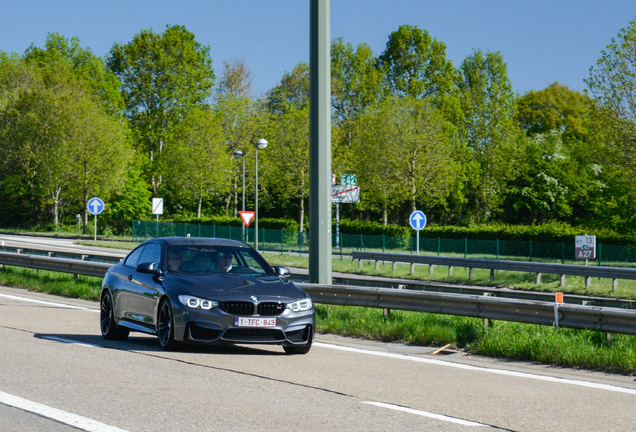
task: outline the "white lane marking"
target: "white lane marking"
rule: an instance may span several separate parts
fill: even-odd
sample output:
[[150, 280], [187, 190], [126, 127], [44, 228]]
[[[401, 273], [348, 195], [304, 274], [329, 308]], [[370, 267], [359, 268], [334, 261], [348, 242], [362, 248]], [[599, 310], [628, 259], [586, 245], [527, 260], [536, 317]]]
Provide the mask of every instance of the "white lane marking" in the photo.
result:
[[10, 298], [9, 299], [22, 301], [35, 303], [64, 308], [67, 308], [95, 312], [99, 312], [99, 310], [90, 308], [76, 306], [67, 304], [51, 302], [39, 300], [18, 296], [0, 293], [0, 297]]
[[479, 423], [461, 419], [427, 412], [418, 410], [416, 410], [391, 404], [376, 402], [360, 402], [362, 403], [408, 413], [439, 420], [458, 424], [466, 426], [486, 426], [486, 425]]
[[410, 361], [467, 370], [531, 379], [556, 383], [559, 384], [566, 384], [627, 394], [636, 395], [636, 389], [620, 387], [612, 385], [562, 378], [539, 375], [529, 373], [474, 366], [463, 364], [406, 355], [367, 350], [318, 342], [314, 342], [314, 346], [357, 353]]
[[42, 339], [52, 340], [55, 341], [65, 343], [73, 344], [87, 347], [96, 348], [101, 348], [103, 347], [97, 345], [81, 342], [74, 340], [70, 339], [66, 339], [53, 336], [41, 336]]
[[129, 431], [105, 424], [95, 420], [74, 414], [54, 408], [0, 391], [0, 403], [39, 415], [88, 432], [127, 432]]

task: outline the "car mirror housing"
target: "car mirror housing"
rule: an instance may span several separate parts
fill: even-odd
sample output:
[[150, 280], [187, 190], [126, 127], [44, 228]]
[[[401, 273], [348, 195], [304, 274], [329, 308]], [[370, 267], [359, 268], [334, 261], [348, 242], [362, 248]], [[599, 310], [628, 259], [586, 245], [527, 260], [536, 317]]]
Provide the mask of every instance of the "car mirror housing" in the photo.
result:
[[291, 274], [290, 270], [286, 267], [280, 266], [272, 266], [272, 268], [277, 276], [284, 277], [289, 277]]
[[154, 262], [149, 262], [145, 263], [142, 263], [137, 266], [136, 271], [140, 273], [154, 274], [155, 275], [160, 276], [164, 273], [158, 268], [158, 263]]

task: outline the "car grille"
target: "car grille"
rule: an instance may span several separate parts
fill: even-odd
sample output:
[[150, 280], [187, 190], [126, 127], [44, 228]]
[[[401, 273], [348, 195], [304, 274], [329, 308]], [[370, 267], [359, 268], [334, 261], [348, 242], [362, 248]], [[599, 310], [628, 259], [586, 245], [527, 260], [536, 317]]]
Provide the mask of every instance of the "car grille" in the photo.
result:
[[284, 334], [281, 330], [275, 329], [240, 328], [229, 328], [223, 336], [223, 339], [229, 341], [238, 341], [261, 342], [281, 342], [285, 340]]
[[233, 315], [253, 315], [255, 310], [254, 303], [250, 302], [223, 302], [220, 307], [226, 312]]
[[221, 308], [227, 313], [234, 315], [252, 315], [256, 314], [264, 316], [274, 316], [282, 314], [286, 307], [286, 303], [276, 302], [266, 302], [258, 303], [257, 306], [251, 302], [221, 302]]

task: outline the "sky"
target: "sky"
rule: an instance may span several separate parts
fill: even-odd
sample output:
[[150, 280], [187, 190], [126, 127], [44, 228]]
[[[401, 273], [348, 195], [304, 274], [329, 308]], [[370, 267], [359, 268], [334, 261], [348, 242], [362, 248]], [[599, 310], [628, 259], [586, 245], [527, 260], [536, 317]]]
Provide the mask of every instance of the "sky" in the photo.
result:
[[[531, 90], [540, 90], [557, 81], [575, 90], [586, 90], [584, 80], [604, 49], [636, 16], [636, 1], [631, 0], [344, 0], [330, 0], [331, 40], [341, 36], [345, 43], [369, 45], [376, 56], [382, 54], [391, 33], [406, 24], [416, 26], [447, 45], [447, 56], [457, 68], [475, 49], [501, 53], [508, 68], [508, 74], [514, 91], [522, 95]], [[198, 42], [209, 47], [217, 78], [223, 71], [223, 61], [242, 60], [250, 67], [253, 80], [253, 96], [260, 96], [279, 83], [282, 77], [301, 61], [309, 62], [309, 0], [0, 0], [0, 51], [22, 54], [32, 44], [42, 48], [49, 33], [56, 32], [67, 38], [78, 37], [81, 45], [101, 57], [106, 57], [114, 43], [127, 43], [142, 30], [149, 29], [161, 34], [168, 25], [184, 25]]]

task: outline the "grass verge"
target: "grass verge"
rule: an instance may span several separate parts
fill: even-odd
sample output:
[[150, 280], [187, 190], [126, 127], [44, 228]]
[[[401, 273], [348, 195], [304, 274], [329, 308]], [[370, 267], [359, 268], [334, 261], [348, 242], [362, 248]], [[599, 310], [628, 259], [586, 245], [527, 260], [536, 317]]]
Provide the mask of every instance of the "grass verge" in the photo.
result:
[[[482, 319], [393, 310], [387, 317], [381, 309], [327, 305], [317, 305], [317, 330], [321, 332], [388, 342], [399, 342], [416, 345], [440, 347], [449, 344], [470, 353], [494, 357], [539, 362], [547, 364], [625, 374], [636, 374], [636, 336], [614, 335], [611, 342], [607, 341], [604, 333], [498, 321], [492, 322], [492, 327], [484, 328]], [[81, 276], [77, 280], [70, 274], [44, 271], [8, 266], [4, 266], [0, 271], [0, 285], [9, 286], [76, 298], [99, 300], [102, 278]]]

